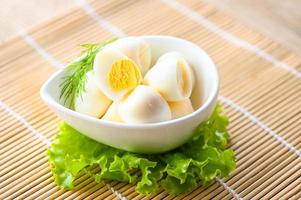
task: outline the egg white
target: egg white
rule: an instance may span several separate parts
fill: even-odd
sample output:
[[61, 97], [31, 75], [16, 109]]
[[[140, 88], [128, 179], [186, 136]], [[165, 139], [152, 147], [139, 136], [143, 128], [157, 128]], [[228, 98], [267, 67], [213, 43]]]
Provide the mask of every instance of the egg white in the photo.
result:
[[126, 37], [124, 38], [118, 39], [118, 40], [110, 44], [105, 47], [106, 49], [110, 49], [122, 52], [124, 54], [135, 62], [139, 67], [143, 76], [146, 73], [150, 66], [151, 62], [151, 52], [150, 47], [147, 42], [145, 42], [142, 38], [138, 37]]
[[95, 117], [99, 118], [100, 117], [104, 114], [112, 102], [111, 100], [106, 97], [96, 85], [95, 82], [94, 75], [92, 71], [91, 71], [86, 74], [87, 78], [85, 86], [85, 90], [78, 96], [77, 96], [75, 100], [74, 107], [75, 111]]
[[171, 111], [172, 117], [172, 119], [180, 118], [181, 117], [189, 114], [193, 112], [194, 110], [192, 106], [191, 102], [189, 98], [186, 99], [181, 101], [172, 102], [168, 102]]
[[124, 122], [124, 121], [121, 117], [119, 111], [119, 107], [121, 102], [120, 101], [116, 101], [114, 102], [113, 102], [106, 112], [102, 118], [104, 120], [118, 122]]
[[[115, 90], [111, 87], [109, 82], [108, 79], [108, 75], [110, 72], [112, 68], [113, 63], [114, 63], [120, 60], [125, 59], [129, 60], [135, 67], [133, 68], [137, 68], [139, 74], [139, 80], [135, 86], [137, 86], [141, 81], [142, 77], [141, 73], [138, 68], [133, 61], [126, 56], [122, 53], [118, 51], [110, 49], [104, 49], [97, 53], [97, 54], [94, 60], [93, 69], [94, 70], [96, 83], [98, 86], [106, 96], [110, 99], [114, 101], [120, 99], [127, 93], [135, 87], [130, 87], [119, 90]], [[122, 82], [121, 80], [118, 81]]]
[[171, 112], [167, 102], [165, 100], [157, 91], [152, 88], [144, 85], [140, 85], [134, 89], [122, 102], [119, 106], [119, 113], [123, 121], [127, 123], [132, 123], [136, 124], [145, 123], [152, 123], [166, 121], [171, 119]]
[[182, 55], [176, 52], [171, 52], [163, 55], [159, 58], [157, 62], [146, 74], [144, 78], [144, 83], [154, 88], [168, 101], [181, 101], [186, 99], [190, 97], [193, 88], [194, 82], [194, 75], [192, 70], [190, 66], [186, 61]]

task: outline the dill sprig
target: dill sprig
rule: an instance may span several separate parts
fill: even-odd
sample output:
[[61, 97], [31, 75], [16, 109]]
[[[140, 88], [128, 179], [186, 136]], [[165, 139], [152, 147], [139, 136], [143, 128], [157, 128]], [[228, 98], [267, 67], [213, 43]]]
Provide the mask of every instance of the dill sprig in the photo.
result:
[[82, 51], [80, 58], [76, 60], [69, 64], [64, 70], [67, 75], [62, 78], [62, 81], [60, 85], [61, 90], [60, 95], [60, 99], [63, 99], [65, 105], [66, 105], [70, 108], [74, 108], [74, 104], [75, 98], [82, 94], [80, 93], [85, 90], [85, 84], [87, 79], [86, 75], [89, 71], [93, 69], [93, 63], [96, 55], [98, 51], [108, 44], [113, 42], [118, 39], [116, 38], [111, 38], [113, 39], [106, 40], [100, 43], [96, 44], [86, 44], [80, 45], [86, 49]]

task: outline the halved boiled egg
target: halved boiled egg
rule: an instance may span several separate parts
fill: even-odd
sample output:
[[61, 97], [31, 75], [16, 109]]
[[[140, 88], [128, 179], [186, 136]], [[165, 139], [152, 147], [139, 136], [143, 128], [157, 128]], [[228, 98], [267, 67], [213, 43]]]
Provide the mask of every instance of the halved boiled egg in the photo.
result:
[[186, 99], [181, 101], [172, 102], [168, 102], [171, 111], [172, 117], [172, 119], [180, 118], [180, 117], [184, 116], [193, 112], [194, 110], [192, 106], [191, 102], [189, 98]]
[[119, 122], [124, 122], [121, 117], [119, 113], [119, 111], [120, 101], [116, 101], [112, 103], [110, 107], [109, 107], [107, 111], [102, 118], [103, 120]]
[[77, 96], [75, 100], [74, 107], [75, 111], [95, 117], [99, 118], [100, 117], [104, 114], [112, 102], [111, 100], [106, 97], [96, 85], [95, 83], [95, 79], [93, 71], [91, 71], [86, 74], [87, 78], [85, 86], [85, 90], [78, 96]]
[[118, 40], [110, 44], [105, 47], [107, 49], [111, 49], [116, 50], [121, 52], [134, 61], [140, 69], [143, 76], [146, 73], [150, 66], [151, 62], [151, 51], [149, 46], [147, 42], [145, 42], [142, 38], [136, 37], [126, 37], [124, 38], [118, 39]]
[[164, 99], [158, 92], [149, 86], [140, 85], [135, 88], [132, 92], [128, 94], [121, 100], [113, 103], [112, 105], [104, 116], [103, 119], [112, 121], [116, 121], [136, 124], [143, 123], [152, 123], [164, 121], [171, 119], [171, 112], [167, 102]]
[[168, 101], [181, 101], [189, 98], [192, 92], [194, 81], [194, 76], [193, 72], [191, 68], [182, 55], [176, 52], [171, 52], [163, 55], [159, 58], [157, 62], [147, 73], [144, 78], [144, 83], [154, 88]]
[[112, 100], [117, 100], [123, 97], [127, 93], [141, 83], [142, 76], [139, 68], [134, 61], [126, 56], [121, 52], [109, 49], [104, 49], [97, 53], [94, 61], [93, 70], [94, 70], [96, 83], [98, 86], [107, 97]]

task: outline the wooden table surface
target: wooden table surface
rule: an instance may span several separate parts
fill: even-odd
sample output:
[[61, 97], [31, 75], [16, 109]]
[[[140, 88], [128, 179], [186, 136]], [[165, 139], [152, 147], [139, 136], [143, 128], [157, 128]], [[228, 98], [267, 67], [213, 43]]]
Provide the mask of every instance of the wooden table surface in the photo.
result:
[[[233, 16], [238, 20], [256, 30], [271, 37], [274, 40], [282, 44], [288, 48], [300, 54], [301, 52], [301, 0], [218, 0], [207, 0], [207, 2], [211, 3]], [[72, 7], [77, 5], [77, 0], [47, 0], [43, 1], [37, 0], [29, 0], [25, 1], [17, 0], [0, 0], [2, 6], [0, 8], [0, 40], [1, 42], [18, 33], [22, 29], [26, 29], [36, 24], [49, 19], [56, 15], [65, 12]]]

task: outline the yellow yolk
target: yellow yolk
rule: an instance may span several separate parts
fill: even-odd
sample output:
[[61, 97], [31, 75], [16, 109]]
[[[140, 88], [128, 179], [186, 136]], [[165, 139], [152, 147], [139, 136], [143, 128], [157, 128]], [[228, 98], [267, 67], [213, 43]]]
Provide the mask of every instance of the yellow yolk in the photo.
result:
[[184, 61], [180, 60], [177, 63], [178, 67], [177, 74], [177, 79], [180, 89], [180, 91], [182, 95], [187, 95], [185, 94], [188, 89], [189, 85], [188, 87], [188, 79], [187, 68]]
[[141, 74], [138, 67], [137, 66], [132, 60], [128, 59], [120, 59], [112, 64], [110, 72], [108, 74], [107, 79], [108, 83], [112, 90], [113, 90], [117, 91], [136, 87], [140, 83], [141, 79]]

